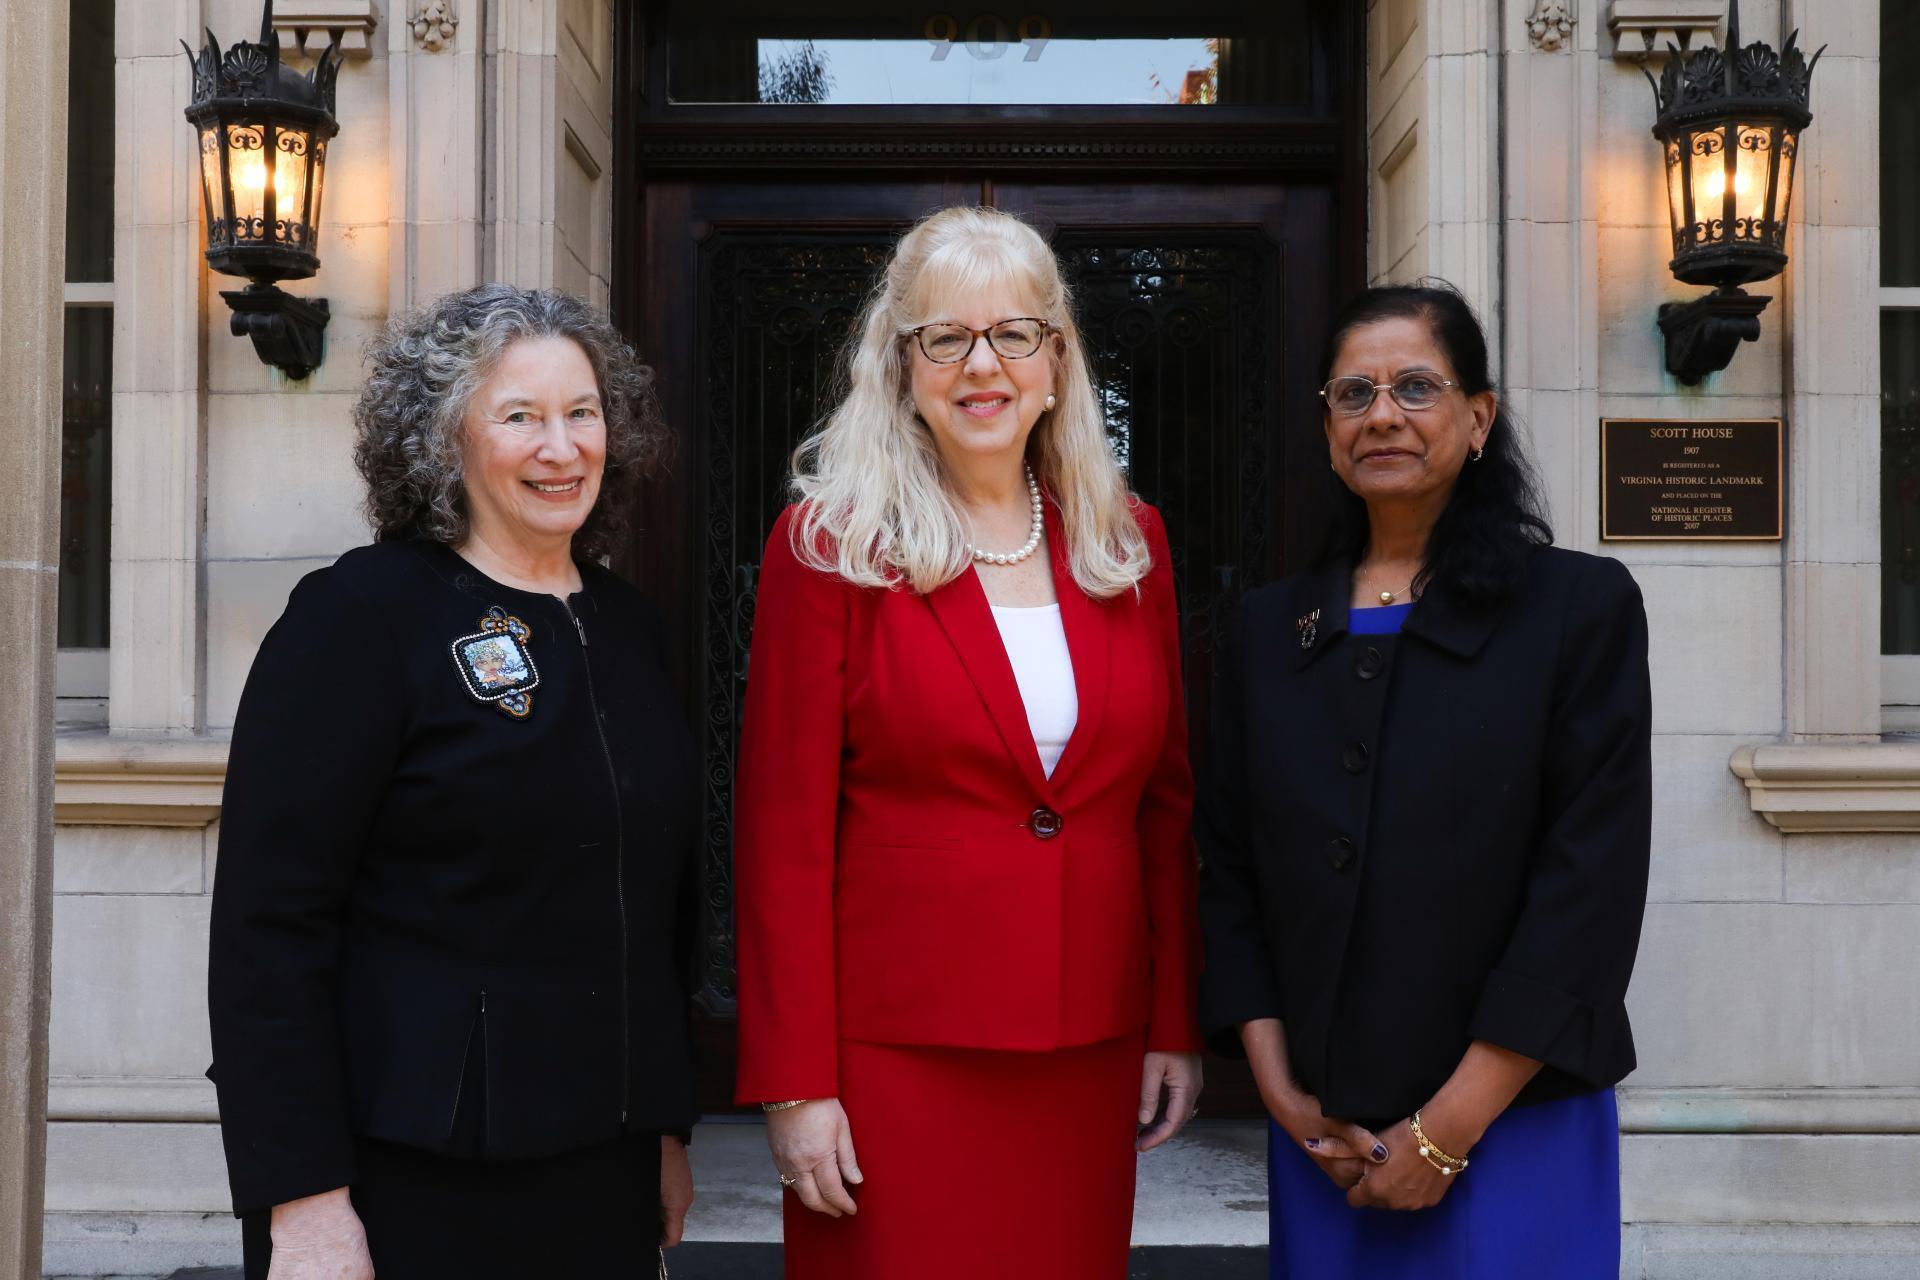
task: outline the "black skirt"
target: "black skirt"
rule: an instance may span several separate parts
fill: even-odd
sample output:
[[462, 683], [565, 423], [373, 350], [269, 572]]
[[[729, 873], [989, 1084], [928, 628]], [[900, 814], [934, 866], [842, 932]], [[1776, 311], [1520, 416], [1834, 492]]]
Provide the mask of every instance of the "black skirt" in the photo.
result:
[[[353, 1205], [365, 1228], [378, 1280], [574, 1280], [656, 1280], [660, 1231], [660, 1139], [641, 1134], [585, 1150], [534, 1160], [503, 1162], [450, 1157], [367, 1139], [357, 1143], [358, 1178], [350, 1189]], [[271, 1257], [269, 1210], [242, 1217], [246, 1280], [266, 1280]]]

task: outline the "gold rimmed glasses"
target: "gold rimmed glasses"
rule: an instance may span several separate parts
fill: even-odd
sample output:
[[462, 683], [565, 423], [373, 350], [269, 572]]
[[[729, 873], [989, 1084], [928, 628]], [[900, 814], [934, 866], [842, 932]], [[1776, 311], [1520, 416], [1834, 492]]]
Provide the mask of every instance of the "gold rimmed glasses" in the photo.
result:
[[1398, 406], [1407, 412], [1424, 410], [1437, 406], [1446, 389], [1459, 385], [1433, 372], [1416, 370], [1403, 373], [1390, 383], [1376, 384], [1366, 377], [1353, 376], [1331, 379], [1319, 393], [1331, 412], [1344, 416], [1358, 415], [1369, 411], [1379, 391], [1387, 391]]
[[939, 322], [922, 325], [907, 331], [917, 342], [923, 354], [931, 361], [938, 364], [960, 363], [968, 358], [979, 340], [984, 337], [996, 355], [1003, 359], [1025, 359], [1035, 354], [1053, 327], [1048, 321], [1034, 317], [1017, 317], [997, 322], [985, 329], [975, 329], [953, 322]]

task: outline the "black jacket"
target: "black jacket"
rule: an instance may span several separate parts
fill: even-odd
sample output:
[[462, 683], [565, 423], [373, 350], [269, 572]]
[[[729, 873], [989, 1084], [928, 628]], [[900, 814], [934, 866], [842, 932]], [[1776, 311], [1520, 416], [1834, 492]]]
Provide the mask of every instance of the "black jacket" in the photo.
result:
[[1216, 1049], [1239, 1053], [1235, 1025], [1262, 1016], [1283, 1019], [1293, 1072], [1329, 1115], [1370, 1123], [1394, 1123], [1429, 1101], [1478, 1038], [1546, 1063], [1519, 1100], [1532, 1102], [1616, 1084], [1636, 1063], [1625, 1003], [1646, 897], [1651, 822], [1650, 707], [1646, 621], [1638, 587], [1617, 561], [1543, 547], [1524, 581], [1500, 608], [1477, 612], [1430, 588], [1395, 636], [1348, 635], [1349, 565], [1291, 578], [1247, 596], [1223, 678], [1211, 783], [1202, 799], [1203, 1022]]
[[[209, 993], [215, 1078], [236, 1213], [351, 1183], [355, 1135], [481, 1158], [524, 1158], [583, 1148], [629, 1133], [682, 1131], [694, 1120], [684, 984], [698, 785], [691, 739], [663, 672], [659, 619], [633, 589], [597, 566], [582, 566], [584, 589], [568, 602], [495, 584], [443, 545], [390, 542], [358, 549], [300, 581], [256, 657], [239, 706], [230, 754], [212, 918]], [[513, 658], [497, 678], [520, 685], [530, 705], [522, 719], [478, 698], [500, 691], [457, 663], [454, 642], [480, 634], [492, 608], [527, 624], [528, 673]]]

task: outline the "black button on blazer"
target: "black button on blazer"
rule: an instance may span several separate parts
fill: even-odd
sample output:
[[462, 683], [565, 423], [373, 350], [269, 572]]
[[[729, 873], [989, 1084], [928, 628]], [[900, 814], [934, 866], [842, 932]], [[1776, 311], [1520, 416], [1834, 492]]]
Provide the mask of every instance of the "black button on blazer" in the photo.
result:
[[1418, 602], [1397, 636], [1348, 635], [1349, 565], [1296, 576], [1247, 596], [1222, 674], [1211, 775], [1202, 797], [1203, 1020], [1214, 1047], [1238, 1054], [1237, 1024], [1260, 1017], [1283, 1019], [1294, 1073], [1330, 1115], [1386, 1125], [1428, 1102], [1476, 1038], [1545, 1062], [1522, 1103], [1614, 1085], [1636, 1062], [1624, 1000], [1638, 943], [1647, 885], [1651, 817], [1650, 702], [1645, 614], [1637, 585], [1619, 562], [1551, 547], [1536, 552], [1526, 579], [1500, 608], [1476, 612], [1434, 587]]
[[[358, 549], [300, 582], [262, 646], [245, 686], [232, 739], [213, 906], [209, 989], [215, 1077], [236, 1212], [257, 1209], [352, 1182], [356, 1135], [474, 1158], [523, 1158], [583, 1148], [629, 1133], [682, 1131], [694, 1120], [683, 986], [699, 788], [690, 736], [664, 673], [658, 617], [631, 587], [594, 565], [581, 566], [585, 589], [567, 601], [500, 586], [436, 543], [387, 543]], [[537, 678], [522, 718], [476, 696], [521, 666], [460, 669], [453, 648], [495, 607], [531, 628], [523, 644]]]

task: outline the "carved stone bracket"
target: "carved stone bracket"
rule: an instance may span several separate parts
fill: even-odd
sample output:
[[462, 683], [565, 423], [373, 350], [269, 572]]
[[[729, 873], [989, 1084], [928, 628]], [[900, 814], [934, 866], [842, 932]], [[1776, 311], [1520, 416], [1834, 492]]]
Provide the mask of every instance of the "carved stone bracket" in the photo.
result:
[[1831, 745], [1759, 744], [1739, 747], [1730, 760], [1731, 771], [1745, 783], [1751, 808], [1783, 832], [1920, 832], [1920, 744], [1892, 743]]
[[283, 57], [316, 57], [330, 43], [337, 43], [344, 55], [365, 57], [371, 54], [369, 37], [379, 21], [371, 0], [278, 0], [274, 8], [273, 23]]
[[1544, 52], [1555, 52], [1572, 47], [1572, 27], [1575, 21], [1574, 0], [1536, 0], [1527, 19], [1529, 36], [1533, 43]]
[[1684, 53], [1718, 47], [1727, 14], [1727, 0], [1613, 0], [1608, 24], [1616, 39], [1614, 55], [1617, 59], [1665, 58], [1674, 46]]
[[458, 23], [453, 4], [448, 0], [427, 0], [417, 5], [410, 23], [416, 42], [428, 52], [437, 52], [449, 46], [453, 40]]

